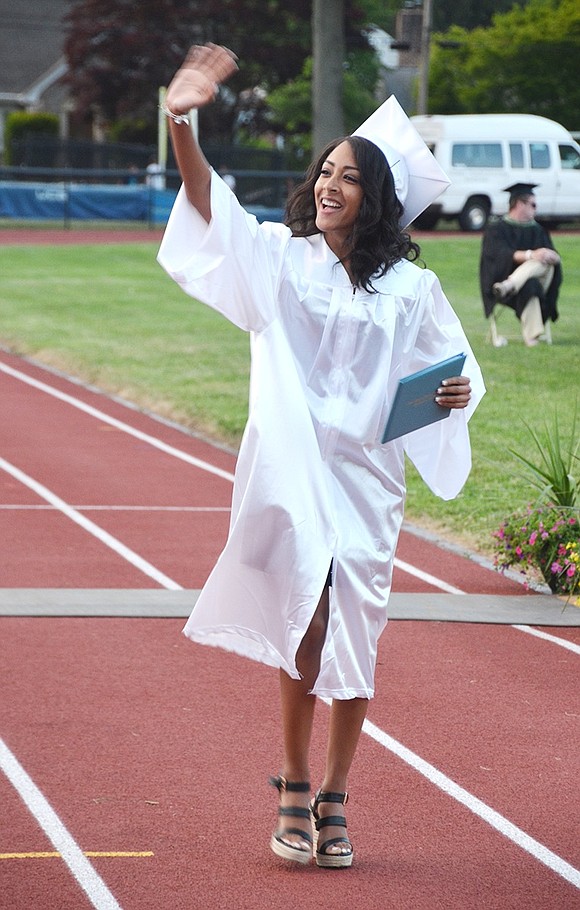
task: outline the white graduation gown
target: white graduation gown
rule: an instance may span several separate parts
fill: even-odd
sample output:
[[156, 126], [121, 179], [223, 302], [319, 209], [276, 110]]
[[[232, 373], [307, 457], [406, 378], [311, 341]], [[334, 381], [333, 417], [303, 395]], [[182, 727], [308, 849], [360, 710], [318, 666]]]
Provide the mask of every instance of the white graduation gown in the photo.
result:
[[[407, 453], [431, 489], [445, 500], [458, 495], [472, 466], [467, 421], [484, 391], [482, 376], [458, 320], [433, 273], [404, 260], [374, 283], [378, 294], [355, 289], [321, 235], [294, 239], [285, 225], [259, 222], [245, 211], [220, 178], [213, 174], [211, 192], [212, 221], [207, 225], [180, 190], [159, 251], [159, 262], [187, 293], [214, 308], [251, 335], [251, 370], [249, 416], [238, 456], [228, 539], [183, 632], [196, 642], [219, 646], [283, 670], [298, 679], [295, 656], [318, 602], [333, 559], [329, 625], [314, 693], [333, 698], [373, 697], [377, 640], [385, 625], [395, 549], [403, 515], [405, 488], [403, 452]], [[468, 409], [452, 411], [448, 418], [382, 446], [380, 436], [399, 378], [461, 351], [468, 355], [464, 371], [471, 379], [473, 395]]]

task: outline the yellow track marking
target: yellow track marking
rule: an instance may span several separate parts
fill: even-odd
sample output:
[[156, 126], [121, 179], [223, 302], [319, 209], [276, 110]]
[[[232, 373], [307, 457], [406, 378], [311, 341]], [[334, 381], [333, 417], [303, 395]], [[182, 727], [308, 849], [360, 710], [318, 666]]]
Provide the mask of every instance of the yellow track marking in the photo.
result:
[[[84, 851], [84, 856], [92, 858], [98, 858], [102, 857], [109, 858], [134, 858], [151, 857], [155, 855], [152, 851], [110, 851], [104, 852], [88, 851]], [[15, 859], [31, 859], [54, 858], [61, 858], [60, 852], [25, 852], [23, 853], [0, 853], [0, 860]]]

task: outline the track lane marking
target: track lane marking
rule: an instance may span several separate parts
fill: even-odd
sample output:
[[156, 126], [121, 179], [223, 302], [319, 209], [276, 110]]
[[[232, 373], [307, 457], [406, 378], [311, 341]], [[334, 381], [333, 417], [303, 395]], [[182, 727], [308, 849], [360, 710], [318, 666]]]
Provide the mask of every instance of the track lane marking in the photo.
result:
[[[157, 448], [194, 466], [215, 474], [233, 483], [234, 479], [233, 473], [224, 471], [194, 457], [174, 447], [167, 445], [157, 438], [141, 432], [95, 408], [73, 397], [0, 362], [0, 370], [18, 380], [22, 381], [43, 392], [52, 396]], [[394, 563], [400, 570], [420, 579], [447, 593], [462, 595], [466, 592], [439, 579], [395, 557]], [[569, 647], [570, 643], [551, 635], [548, 639], [545, 634], [538, 637], [543, 637], [547, 640], [564, 647]], [[512, 628], [522, 631], [528, 631], [533, 634], [531, 627], [513, 625]]]
[[[155, 856], [152, 851], [83, 851], [84, 856], [90, 858], [146, 858]], [[55, 851], [36, 851], [30, 852], [0, 853], [0, 860], [27, 859], [62, 858], [62, 853]]]
[[580, 645], [578, 645], [565, 639], [561, 639], [555, 636], [527, 625], [519, 625], [513, 624], [513, 628], [539, 638], [559, 645], [575, 653], [580, 655]]
[[70, 519], [92, 535], [140, 571], [155, 581], [161, 586], [170, 590], [183, 590], [182, 586], [167, 576], [116, 538], [87, 518], [47, 488], [4, 459], [0, 457], [0, 468], [37, 494], [41, 498], [48, 502]]
[[172, 456], [182, 460], [198, 468], [232, 482], [235, 475], [165, 443], [159, 439], [136, 429], [127, 424], [108, 415], [104, 412], [87, 404], [79, 399], [75, 398], [0, 362], [0, 370], [13, 377], [61, 401], [146, 443]]
[[[364, 721], [362, 729], [365, 734], [401, 759], [447, 795], [454, 799], [511, 841], [575, 887], [580, 889], [580, 871], [547, 847], [529, 835], [498, 812], [455, 782], [434, 766], [406, 747], [367, 719]], [[331, 705], [331, 699], [321, 698], [327, 705]]]
[[[580, 654], [580, 646], [567, 640], [536, 629], [532, 626], [520, 624], [510, 624], [513, 629], [529, 634], [572, 651], [573, 653]], [[441, 587], [449, 593], [454, 594], [467, 596], [467, 592], [449, 585], [432, 576], [415, 569], [409, 565], [407, 569], [403, 569], [437, 587]], [[400, 562], [395, 558], [394, 562], [397, 566]]]
[[580, 889], [580, 871], [544, 845], [538, 841], [458, 784], [366, 719], [363, 726], [364, 732], [387, 749], [395, 754], [444, 792], [460, 803], [496, 830], [575, 887]]
[[[209, 463], [196, 458], [172, 446], [167, 445], [157, 438], [137, 430], [125, 423], [116, 419], [76, 398], [5, 364], [0, 361], [0, 370], [14, 378], [27, 384], [106, 423], [155, 447], [168, 454], [178, 458], [197, 467], [221, 477], [233, 483], [234, 479], [234, 474], [215, 467]], [[407, 563], [395, 558], [395, 564], [400, 570], [429, 583], [447, 593], [465, 593], [443, 581], [423, 572]]]
[[442, 590], [447, 593], [458, 595], [465, 595], [466, 592], [441, 580], [436, 577], [417, 568], [408, 563], [401, 560], [395, 557], [394, 561], [394, 565], [401, 570]]
[[122, 910], [120, 905], [61, 821], [44, 796], [2, 739], [0, 737], [0, 767], [64, 862], [81, 888], [85, 893], [95, 910]]
[[[90, 505], [76, 504], [70, 506], [79, 511], [85, 512], [94, 511], [109, 511], [164, 512], [209, 513], [213, 512], [220, 513], [231, 512], [231, 507], [220, 507], [202, 506], [198, 507], [190, 506], [150, 506], [128, 505]], [[0, 511], [56, 511], [55, 507], [48, 504], [0, 504]]]

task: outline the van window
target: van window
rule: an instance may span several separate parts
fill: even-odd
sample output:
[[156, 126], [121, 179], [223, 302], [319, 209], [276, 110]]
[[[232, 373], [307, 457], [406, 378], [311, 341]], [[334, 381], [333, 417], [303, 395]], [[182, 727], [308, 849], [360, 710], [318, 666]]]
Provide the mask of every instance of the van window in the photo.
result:
[[550, 167], [550, 157], [548, 144], [537, 142], [529, 144], [531, 167], [535, 169], [545, 169]]
[[462, 167], [503, 167], [502, 149], [500, 143], [485, 143], [454, 143], [452, 150], [452, 165]]
[[509, 145], [511, 166], [513, 168], [524, 168], [524, 160], [523, 145], [520, 143], [510, 143]]
[[561, 164], [563, 169], [580, 169], [580, 154], [573, 145], [560, 144], [559, 149]]

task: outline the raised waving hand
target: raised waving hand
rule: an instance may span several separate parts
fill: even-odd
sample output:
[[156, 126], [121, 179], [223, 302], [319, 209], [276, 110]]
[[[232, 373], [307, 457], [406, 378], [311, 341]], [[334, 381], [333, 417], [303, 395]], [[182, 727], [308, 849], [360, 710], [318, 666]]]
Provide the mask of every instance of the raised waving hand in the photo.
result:
[[210, 43], [202, 46], [194, 45], [190, 50], [184, 62], [169, 85], [166, 96], [166, 113], [180, 117], [187, 114], [189, 110], [202, 107], [212, 102], [215, 98], [219, 84], [229, 78], [237, 69], [236, 57], [228, 48]]

